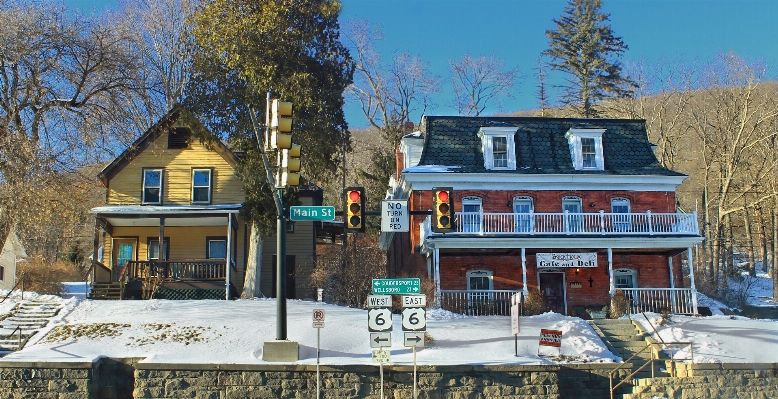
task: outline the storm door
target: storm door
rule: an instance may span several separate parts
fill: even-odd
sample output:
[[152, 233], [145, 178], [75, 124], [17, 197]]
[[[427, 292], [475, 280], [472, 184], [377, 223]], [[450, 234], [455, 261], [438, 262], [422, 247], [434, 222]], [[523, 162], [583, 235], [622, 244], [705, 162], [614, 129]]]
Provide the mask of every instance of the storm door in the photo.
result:
[[114, 248], [113, 253], [113, 277], [112, 281], [118, 281], [119, 277], [129, 261], [133, 261], [136, 260], [136, 252], [137, 240], [133, 239], [114, 239], [113, 244]]
[[542, 272], [538, 274], [540, 291], [544, 298], [548, 310], [558, 313], [566, 314], [565, 297], [564, 273], [558, 272]]

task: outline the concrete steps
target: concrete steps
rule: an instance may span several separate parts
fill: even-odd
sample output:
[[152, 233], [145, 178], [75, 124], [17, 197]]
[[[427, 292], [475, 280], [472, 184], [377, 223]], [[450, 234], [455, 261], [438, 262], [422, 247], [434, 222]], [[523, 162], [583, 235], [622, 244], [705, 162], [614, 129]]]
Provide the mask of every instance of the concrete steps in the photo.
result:
[[11, 312], [11, 314], [0, 322], [0, 357], [1, 357], [22, 349], [33, 335], [46, 326], [51, 318], [57, 315], [61, 308], [61, 303], [57, 301], [39, 300], [31, 300], [19, 303]]

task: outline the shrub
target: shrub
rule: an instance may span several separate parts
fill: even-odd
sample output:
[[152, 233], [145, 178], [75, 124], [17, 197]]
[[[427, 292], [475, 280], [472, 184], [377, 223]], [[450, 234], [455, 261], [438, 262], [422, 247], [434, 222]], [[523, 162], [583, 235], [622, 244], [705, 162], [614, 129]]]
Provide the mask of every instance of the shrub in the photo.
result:
[[62, 261], [48, 262], [39, 257], [31, 257], [22, 262], [18, 263], [18, 276], [25, 272], [24, 287], [25, 291], [33, 291], [41, 294], [62, 295], [62, 282], [75, 281], [82, 281], [83, 276], [79, 266], [68, 261]]
[[610, 316], [611, 318], [616, 319], [621, 317], [627, 314], [629, 307], [629, 302], [623, 290], [617, 290], [612, 298], [611, 297]]
[[538, 291], [531, 291], [527, 296], [524, 305], [524, 315], [528, 316], [541, 314], [546, 311], [546, 307], [545, 299], [542, 294]]

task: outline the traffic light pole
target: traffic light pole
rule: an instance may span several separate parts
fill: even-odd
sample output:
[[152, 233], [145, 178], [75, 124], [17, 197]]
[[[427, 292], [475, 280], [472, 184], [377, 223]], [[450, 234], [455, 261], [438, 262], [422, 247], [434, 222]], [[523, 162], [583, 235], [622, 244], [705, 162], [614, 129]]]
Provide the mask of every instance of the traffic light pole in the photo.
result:
[[274, 176], [266, 153], [267, 149], [266, 145], [269, 138], [270, 120], [269, 122], [270, 106], [270, 93], [268, 90], [267, 97], [267, 103], [265, 130], [264, 135], [265, 141], [260, 135], [257, 125], [255, 113], [253, 105], [249, 106], [250, 115], [254, 131], [260, 147], [260, 152], [266, 173], [266, 180], [273, 185], [273, 196], [277, 211], [277, 228], [276, 283], [277, 315], [277, 319], [276, 340], [287, 340], [286, 281], [286, 224], [283, 199], [283, 188], [279, 187]]

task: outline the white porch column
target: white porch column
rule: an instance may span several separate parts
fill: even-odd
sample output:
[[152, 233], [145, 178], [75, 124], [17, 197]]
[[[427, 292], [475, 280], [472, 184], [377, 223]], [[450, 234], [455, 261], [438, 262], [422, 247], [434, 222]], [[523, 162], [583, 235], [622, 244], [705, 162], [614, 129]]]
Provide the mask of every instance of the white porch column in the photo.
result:
[[668, 262], [669, 272], [670, 284], [670, 288], [675, 288], [674, 279], [673, 266], [672, 257], [668, 256], [667, 260]]
[[615, 283], [613, 270], [612, 249], [611, 247], [607, 248], [608, 263], [609, 281], [609, 293], [611, 297], [612, 297], [615, 291]]
[[227, 225], [227, 243], [225, 264], [226, 270], [226, 295], [225, 299], [230, 301], [230, 293], [231, 271], [231, 259], [232, 255], [231, 251], [232, 245], [232, 214], [228, 212], [227, 217], [228, 218]]
[[696, 288], [694, 280], [694, 268], [693, 261], [692, 248], [688, 246], [687, 251], [687, 256], [689, 269], [690, 281], [690, 286], [692, 295], [693, 307], [694, 314], [698, 314], [697, 301], [697, 297]]
[[435, 281], [436, 293], [435, 291], [437, 307], [440, 307], [440, 290], [441, 292], [440, 283], [440, 262], [439, 260], [440, 256], [440, 252], [438, 248], [435, 248], [433, 254], [434, 269], [435, 277], [434, 276]]
[[523, 294], [525, 297], [528, 295], [527, 280], [526, 257], [526, 253], [525, 248], [522, 247], [521, 250], [522, 267], [523, 289]]

